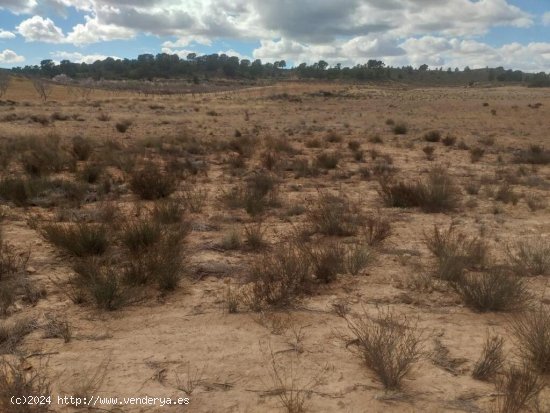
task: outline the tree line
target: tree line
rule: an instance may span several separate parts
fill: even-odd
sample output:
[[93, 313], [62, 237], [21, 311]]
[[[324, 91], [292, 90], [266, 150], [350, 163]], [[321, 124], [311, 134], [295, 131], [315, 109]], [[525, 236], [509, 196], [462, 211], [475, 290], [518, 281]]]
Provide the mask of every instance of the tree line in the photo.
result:
[[143, 54], [134, 59], [115, 59], [111, 57], [91, 63], [75, 63], [68, 60], [63, 60], [57, 64], [51, 59], [42, 60], [39, 65], [11, 68], [12, 73], [50, 78], [63, 74], [73, 79], [114, 80], [132, 79], [137, 80], [171, 79], [176, 78], [186, 79], [190, 82], [199, 83], [214, 78], [243, 79], [266, 79], [277, 78], [369, 81], [370, 80], [392, 80], [436, 84], [469, 84], [477, 82], [504, 82], [525, 83], [531, 86], [550, 86], [550, 74], [542, 73], [528, 73], [517, 70], [507, 70], [502, 67], [478, 69], [462, 68], [430, 68], [425, 64], [416, 68], [411, 66], [394, 67], [386, 65], [383, 61], [372, 59], [363, 64], [358, 64], [352, 67], [344, 67], [340, 64], [330, 66], [324, 59], [312, 64], [303, 63], [291, 68], [287, 68], [286, 60], [264, 63], [259, 59], [253, 61], [223, 54], [198, 55], [190, 52], [184, 59], [175, 54], [160, 53], [156, 55], [150, 54]]

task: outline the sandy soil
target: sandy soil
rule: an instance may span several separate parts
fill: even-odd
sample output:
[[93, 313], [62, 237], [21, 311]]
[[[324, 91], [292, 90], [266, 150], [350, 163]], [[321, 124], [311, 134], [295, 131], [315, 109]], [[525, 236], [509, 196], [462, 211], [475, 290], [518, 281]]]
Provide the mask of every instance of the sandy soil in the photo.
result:
[[[375, 262], [357, 276], [345, 274], [285, 311], [252, 312], [242, 305], [237, 314], [227, 314], [224, 303], [228, 288], [237, 289], [245, 279], [247, 266], [260, 253], [213, 249], [227, 231], [251, 221], [243, 210], [228, 210], [218, 201], [221, 191], [241, 178], [228, 174], [223, 162], [227, 154], [207, 155], [209, 171], [196, 179], [210, 194], [203, 212], [189, 214], [195, 226], [186, 243], [190, 253], [189, 276], [176, 291], [110, 313], [74, 304], [64, 293], [63, 283], [71, 274], [71, 259], [42, 238], [29, 224], [28, 217], [37, 214], [51, 216], [55, 211], [43, 207], [18, 208], [9, 204], [3, 226], [4, 238], [19, 248], [31, 247], [30, 278], [48, 292], [34, 307], [19, 303], [10, 318], [29, 314], [41, 321], [48, 312], [67, 317], [74, 335], [69, 344], [60, 339], [44, 339], [40, 328], [26, 337], [19, 350], [24, 355], [43, 353], [48, 355], [26, 359], [37, 370], [39, 363], [52, 382], [53, 394], [77, 394], [90, 378], [97, 380], [93, 393], [103, 397], [185, 397], [184, 384], [196, 378], [189, 405], [176, 407], [102, 406], [107, 411], [142, 412], [186, 411], [199, 412], [258, 412], [283, 411], [270, 371], [270, 351], [275, 352], [289, 379], [304, 388], [317, 376], [320, 381], [306, 397], [307, 412], [488, 412], [495, 408], [496, 386], [471, 378], [472, 367], [479, 356], [488, 330], [505, 336], [509, 360], [516, 356], [508, 328], [509, 313], [478, 313], [471, 310], [449, 289], [424, 291], [408, 288], [411, 278], [429, 272], [433, 261], [421, 235], [435, 224], [447, 226], [452, 221], [470, 235], [483, 233], [495, 256], [503, 259], [505, 243], [535, 234], [550, 235], [550, 215], [547, 208], [531, 212], [524, 198], [531, 193], [547, 199], [550, 169], [540, 165], [534, 173], [541, 179], [537, 186], [513, 185], [521, 200], [515, 205], [496, 202], [493, 191], [501, 184], [494, 176], [500, 170], [516, 171], [518, 166], [510, 162], [514, 151], [535, 144], [549, 145], [550, 95], [544, 90], [511, 87], [417, 89], [315, 84], [287, 85], [197, 96], [144, 97], [96, 92], [87, 100], [75, 100], [58, 87], [46, 104], [37, 100], [29, 84], [17, 81], [5, 98], [17, 103], [0, 107], [0, 118], [13, 112], [25, 119], [0, 122], [0, 137], [54, 133], [67, 138], [79, 134], [99, 139], [109, 138], [124, 142], [189, 133], [199, 139], [228, 139], [238, 130], [257, 134], [261, 140], [284, 137], [309, 158], [327, 148], [344, 154], [338, 168], [318, 177], [296, 179], [286, 172], [280, 190], [282, 207], [270, 210], [264, 220], [267, 238], [274, 243], [287, 234], [291, 226], [305, 221], [304, 215], [285, 218], [283, 213], [295, 204], [308, 205], [320, 188], [340, 191], [360, 202], [364, 211], [381, 211], [392, 221], [393, 233], [381, 249]], [[346, 346], [341, 335], [348, 334], [345, 320], [333, 313], [333, 303], [346, 301], [355, 313], [363, 308], [372, 315], [378, 307], [389, 306], [396, 311], [417, 318], [429, 336], [424, 347], [430, 353], [413, 368], [400, 392], [386, 392], [374, 374]], [[362, 180], [358, 169], [373, 162], [367, 154], [364, 162], [355, 162], [346, 144], [356, 139], [364, 150], [374, 149], [391, 156], [401, 178], [423, 177], [433, 164], [447, 165], [451, 174], [462, 186], [474, 180], [483, 182], [478, 196], [463, 192], [462, 208], [451, 214], [427, 214], [415, 209], [384, 208], [379, 196], [377, 179]], [[425, 160], [423, 133], [435, 129], [486, 149], [484, 157], [472, 164], [469, 152], [435, 143], [435, 161]], [[526, 280], [537, 299], [549, 304], [548, 277], [540, 276]], [[28, 114], [72, 114], [81, 120], [56, 121], [44, 126], [24, 118]], [[407, 135], [394, 135], [385, 120], [403, 121], [409, 126]], [[126, 134], [117, 133], [113, 124], [122, 118], [134, 121]], [[541, 393], [541, 411], [550, 411], [550, 389]], [[329, 129], [342, 136], [342, 142], [328, 143], [323, 139]], [[130, 208], [136, 197], [128, 192], [115, 201]], [[305, 141], [318, 136], [325, 148], [306, 148]], [[449, 351], [438, 359], [435, 352], [437, 342]], [[111, 120], [103, 123], [96, 119], [100, 113], [109, 113]], [[384, 143], [374, 144], [368, 139], [378, 134]], [[53, 411], [78, 411], [53, 405]], [[251, 169], [259, 168], [257, 158], [248, 164]], [[89, 203], [82, 208], [95, 208], [97, 203]], [[491, 145], [483, 144], [489, 137], [495, 140]], [[543, 103], [537, 110], [528, 104]]]

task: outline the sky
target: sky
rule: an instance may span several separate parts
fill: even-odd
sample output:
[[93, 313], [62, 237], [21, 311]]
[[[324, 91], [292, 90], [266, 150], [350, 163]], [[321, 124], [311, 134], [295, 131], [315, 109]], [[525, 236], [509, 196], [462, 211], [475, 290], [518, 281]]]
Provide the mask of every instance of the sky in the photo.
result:
[[140, 54], [170, 53], [185, 58], [190, 51], [199, 54], [220, 53], [267, 62], [284, 59], [288, 66], [325, 60], [332, 65], [340, 62], [344, 67], [364, 63], [370, 59], [377, 59], [393, 66], [428, 64], [431, 68], [442, 67], [476, 68], [500, 66], [532, 72], [550, 72], [550, 0], [117, 0], [0, 0], [0, 67], [34, 65], [45, 59], [90, 63], [109, 56], [116, 58], [135, 58]]

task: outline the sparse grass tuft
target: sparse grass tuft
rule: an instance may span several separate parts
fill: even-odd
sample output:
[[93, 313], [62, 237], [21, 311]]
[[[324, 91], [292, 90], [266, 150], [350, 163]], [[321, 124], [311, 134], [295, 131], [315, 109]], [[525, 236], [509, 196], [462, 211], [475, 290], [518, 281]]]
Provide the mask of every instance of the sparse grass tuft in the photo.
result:
[[528, 366], [517, 366], [511, 365], [499, 379], [497, 383], [497, 388], [499, 392], [497, 400], [497, 409], [498, 413], [519, 413], [523, 411], [532, 403], [536, 402], [540, 393], [545, 386], [544, 381], [541, 377]]
[[334, 195], [324, 192], [320, 192], [317, 200], [309, 209], [307, 213], [308, 219], [312, 226], [313, 231], [318, 232], [324, 235], [335, 236], [347, 236], [356, 234], [363, 221], [363, 219], [359, 212], [358, 206], [353, 203], [341, 195]]
[[411, 369], [413, 365], [423, 357], [423, 344], [424, 340], [416, 322], [404, 315], [399, 315], [389, 309], [379, 311], [376, 317], [370, 317], [365, 311], [360, 315], [344, 317], [353, 336], [353, 340], [349, 342], [353, 345], [368, 367], [373, 370], [386, 389], [399, 389], [403, 379]]
[[472, 373], [472, 377], [478, 380], [486, 381], [495, 377], [500, 371], [504, 363], [504, 358], [503, 349], [504, 339], [498, 335], [491, 336], [488, 336], [484, 344], [480, 358], [476, 362]]
[[546, 275], [550, 274], [550, 241], [546, 238], [538, 236], [530, 239], [519, 240], [512, 245], [507, 247], [507, 253], [511, 266], [518, 275]]
[[522, 313], [512, 320], [510, 328], [516, 342], [518, 350], [521, 355], [526, 362], [530, 363], [531, 367], [543, 374], [550, 374], [550, 309], [546, 306], [541, 306], [534, 310]]

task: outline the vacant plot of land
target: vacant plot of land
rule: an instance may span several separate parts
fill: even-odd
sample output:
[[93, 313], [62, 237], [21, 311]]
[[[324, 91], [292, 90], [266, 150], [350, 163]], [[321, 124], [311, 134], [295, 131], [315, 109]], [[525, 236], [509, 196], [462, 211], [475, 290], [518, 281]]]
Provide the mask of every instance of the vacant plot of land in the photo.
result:
[[[550, 99], [546, 91], [523, 88], [450, 88], [420, 89], [300, 83], [190, 96], [147, 97], [99, 90], [81, 97], [57, 85], [46, 103], [39, 101], [30, 83], [15, 78], [0, 105], [0, 358], [0, 411], [10, 411], [9, 395], [47, 393], [73, 396], [190, 398], [189, 406], [98, 405], [105, 411], [286, 412], [439, 412], [446, 411], [489, 412], [550, 411], [550, 389], [546, 388], [550, 368], [550, 214], [547, 201], [550, 184]], [[74, 407], [52, 404], [52, 411], [74, 411]], [[46, 411], [34, 406], [20, 412]]]

